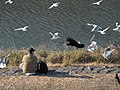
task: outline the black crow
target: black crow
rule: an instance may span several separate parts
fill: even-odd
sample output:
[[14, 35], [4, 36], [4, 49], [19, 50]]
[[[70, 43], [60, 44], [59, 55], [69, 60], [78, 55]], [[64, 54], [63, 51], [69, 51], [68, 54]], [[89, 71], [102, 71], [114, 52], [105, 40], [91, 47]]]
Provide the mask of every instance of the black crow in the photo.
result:
[[116, 74], [115, 78], [120, 85], [120, 80], [118, 74]]
[[66, 45], [69, 46], [75, 46], [77, 48], [84, 48], [85, 46], [86, 45], [82, 44], [71, 38], [67, 38], [66, 42], [67, 40]]

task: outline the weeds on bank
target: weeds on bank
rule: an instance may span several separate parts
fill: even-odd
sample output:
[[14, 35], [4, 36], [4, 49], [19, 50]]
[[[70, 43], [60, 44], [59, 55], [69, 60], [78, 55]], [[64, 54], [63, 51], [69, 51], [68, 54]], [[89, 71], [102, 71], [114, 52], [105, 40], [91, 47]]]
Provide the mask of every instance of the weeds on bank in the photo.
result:
[[[46, 62], [48, 63], [57, 64], [61, 64], [62, 66], [66, 66], [74, 64], [79, 64], [94, 63], [94, 62], [99, 64], [100, 63], [106, 63], [103, 57], [102, 56], [103, 50], [104, 52], [104, 48], [101, 48], [92, 53], [93, 52], [88, 52], [87, 50], [83, 49], [74, 50], [70, 51], [71, 50], [67, 51], [69, 50], [59, 51], [61, 50], [55, 51], [48, 51], [47, 49], [43, 48], [37, 48], [35, 55], [36, 54], [38, 58], [39, 61], [41, 57], [44, 57]], [[19, 66], [19, 65], [22, 61], [23, 56], [26, 54], [27, 54], [27, 50], [23, 49], [24, 50], [10, 50], [10, 49], [6, 51], [2, 50], [0, 50], [0, 56], [1, 58], [8, 54], [9, 53], [11, 54], [9, 58], [9, 61], [8, 66]], [[107, 58], [109, 58], [109, 62], [113, 64], [120, 64], [120, 50], [116, 48], [115, 47], [115, 51]]]

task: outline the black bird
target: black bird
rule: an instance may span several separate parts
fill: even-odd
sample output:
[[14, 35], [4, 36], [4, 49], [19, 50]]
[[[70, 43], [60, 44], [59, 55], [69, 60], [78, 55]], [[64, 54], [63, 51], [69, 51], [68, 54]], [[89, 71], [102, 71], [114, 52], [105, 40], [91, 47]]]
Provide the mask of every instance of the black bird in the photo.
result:
[[120, 85], [120, 80], [118, 74], [116, 74], [115, 78]]
[[66, 45], [69, 46], [75, 46], [77, 48], [84, 48], [85, 46], [86, 45], [82, 44], [71, 38], [67, 38], [66, 42], [67, 40]]

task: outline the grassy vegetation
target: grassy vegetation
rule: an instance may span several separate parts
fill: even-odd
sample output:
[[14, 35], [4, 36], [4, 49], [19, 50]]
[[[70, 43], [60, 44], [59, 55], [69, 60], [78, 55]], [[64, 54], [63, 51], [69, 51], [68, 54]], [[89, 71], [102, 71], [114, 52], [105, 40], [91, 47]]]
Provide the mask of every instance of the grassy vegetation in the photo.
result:
[[[101, 48], [92, 53], [87, 51], [88, 50], [83, 49], [75, 50], [69, 51], [71, 50], [58, 51], [60, 50], [54, 51], [48, 51], [47, 49], [43, 48], [37, 48], [35, 53], [37, 56], [39, 61], [41, 57], [44, 57], [46, 62], [48, 63], [57, 64], [61, 64], [62, 66], [66, 66], [74, 64], [79, 64], [94, 63], [94, 62], [99, 64], [100, 63], [106, 63], [106, 62], [102, 56], [102, 54], [104, 50], [104, 48]], [[20, 66], [18, 65], [22, 62], [22, 58], [26, 53], [27, 55], [27, 49], [18, 50], [10, 49], [5, 51], [4, 50], [0, 50], [0, 57], [3, 57], [9, 53], [11, 53], [11, 55], [9, 57], [9, 61], [8, 66]], [[109, 62], [115, 64], [120, 64], [120, 50], [118, 48], [114, 47], [115, 49], [115, 51], [107, 58], [109, 58]]]

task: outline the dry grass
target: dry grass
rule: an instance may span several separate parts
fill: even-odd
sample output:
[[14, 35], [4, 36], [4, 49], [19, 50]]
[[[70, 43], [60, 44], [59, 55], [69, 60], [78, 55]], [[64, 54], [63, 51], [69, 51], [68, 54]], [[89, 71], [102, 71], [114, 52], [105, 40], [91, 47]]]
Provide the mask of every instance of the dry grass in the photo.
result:
[[[0, 77], [0, 90], [120, 90], [120, 84], [116, 83], [114, 79], [115, 75], [111, 74], [102, 75], [104, 74], [98, 75], [100, 74], [92, 75], [84, 75], [80, 74], [82, 75], [71, 76], [57, 77], [53, 76], [55, 77], [45, 76], [14, 76]], [[92, 77], [90, 78], [87, 77]]]
[[[102, 56], [102, 54], [104, 50], [104, 48], [100, 48], [94, 52], [92, 53], [87, 51], [86, 49], [74, 50], [73, 51], [69, 50], [59, 51], [61, 50], [55, 51], [44, 49], [46, 48], [44, 47], [40, 48], [37, 48], [35, 53], [37, 56], [39, 61], [41, 57], [45, 57], [45, 61], [48, 63], [55, 64], [61, 64], [62, 66], [66, 66], [80, 64], [88, 64], [92, 63], [101, 64], [101, 63], [105, 64], [106, 62]], [[20, 62], [21, 63], [23, 55], [25, 55], [27, 53], [27, 49], [17, 50], [11, 49], [9, 49], [5, 51], [4, 50], [0, 50], [0, 57], [2, 57], [8, 54], [8, 53], [12, 53], [11, 54], [9, 58], [9, 62], [8, 66], [19, 66]], [[120, 49], [114, 46], [112, 47], [116, 50], [107, 58], [109, 59], [109, 63], [114, 64], [120, 64]]]

